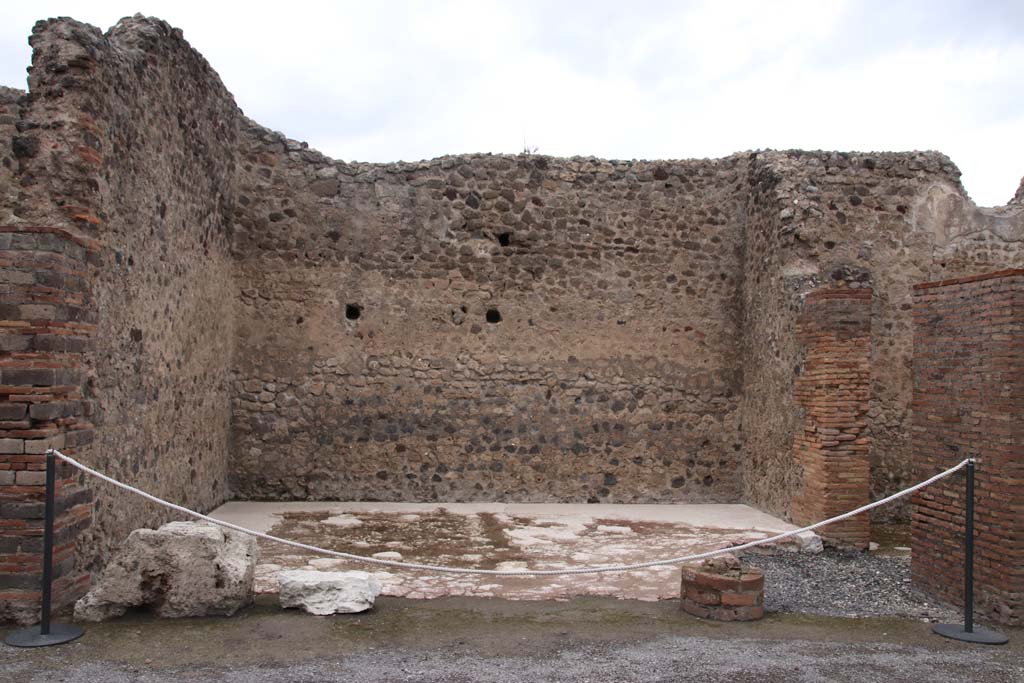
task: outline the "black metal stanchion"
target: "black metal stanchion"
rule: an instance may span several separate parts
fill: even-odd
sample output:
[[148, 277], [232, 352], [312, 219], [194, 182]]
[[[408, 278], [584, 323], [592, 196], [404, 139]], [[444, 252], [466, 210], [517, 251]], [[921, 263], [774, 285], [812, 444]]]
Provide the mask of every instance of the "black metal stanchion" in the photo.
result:
[[934, 632], [945, 637], [972, 643], [987, 644], [1004, 644], [1008, 642], [1008, 637], [1001, 633], [980, 627], [976, 627], [973, 622], [973, 577], [974, 543], [974, 519], [975, 459], [970, 459], [966, 466], [964, 562], [964, 622], [962, 626], [955, 624], [938, 624], [933, 627]]
[[84, 630], [79, 626], [71, 624], [51, 624], [52, 580], [52, 570], [55, 505], [56, 471], [56, 457], [51, 449], [46, 454], [46, 478], [45, 501], [41, 621], [38, 625], [13, 632], [6, 637], [4, 642], [8, 645], [16, 647], [41, 647], [62, 644], [73, 640], [84, 634]]

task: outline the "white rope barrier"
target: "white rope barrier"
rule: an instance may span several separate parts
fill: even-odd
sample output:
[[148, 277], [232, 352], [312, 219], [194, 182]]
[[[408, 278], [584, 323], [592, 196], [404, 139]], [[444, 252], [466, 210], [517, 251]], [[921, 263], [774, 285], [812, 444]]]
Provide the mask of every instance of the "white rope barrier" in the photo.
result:
[[489, 575], [506, 577], [578, 575], [629, 571], [659, 566], [674, 565], [705, 559], [769, 544], [849, 518], [915, 492], [965, 467], [971, 459], [965, 459], [956, 465], [904, 490], [846, 513], [805, 527], [785, 532], [774, 536], [720, 549], [672, 558], [629, 564], [542, 570], [495, 570], [453, 567], [414, 563], [370, 557], [322, 548], [256, 531], [228, 522], [219, 520], [164, 500], [101, 473], [54, 449], [50, 449], [50, 453], [83, 472], [136, 495], [184, 514], [226, 528], [269, 541], [340, 559], [395, 568], [440, 573]]

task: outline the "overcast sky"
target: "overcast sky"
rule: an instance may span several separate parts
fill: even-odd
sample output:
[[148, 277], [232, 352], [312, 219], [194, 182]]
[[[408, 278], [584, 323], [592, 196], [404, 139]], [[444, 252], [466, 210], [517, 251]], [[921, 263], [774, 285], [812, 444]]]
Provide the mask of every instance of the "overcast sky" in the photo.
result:
[[169, 20], [207, 58], [248, 116], [339, 159], [368, 161], [412, 160], [462, 152], [521, 152], [526, 145], [542, 154], [632, 159], [715, 157], [749, 149], [940, 150], [962, 169], [964, 186], [979, 205], [1001, 205], [1012, 197], [1024, 172], [1024, 0], [865, 1], [861, 0], [644, 2], [640, 0], [408, 2], [253, 2], [241, 3], [96, 0], [85, 3], [34, 0], [0, 7], [0, 84], [24, 88], [30, 53], [26, 40], [35, 19], [65, 14], [106, 29], [123, 16], [139, 12]]

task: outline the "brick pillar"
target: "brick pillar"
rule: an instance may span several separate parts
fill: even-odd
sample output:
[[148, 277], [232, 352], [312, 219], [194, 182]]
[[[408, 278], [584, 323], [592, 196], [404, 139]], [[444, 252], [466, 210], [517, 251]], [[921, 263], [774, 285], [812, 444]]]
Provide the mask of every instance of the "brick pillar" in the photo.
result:
[[[822, 520], [869, 503], [870, 471], [870, 444], [867, 427], [870, 392], [871, 289], [843, 287], [816, 290], [807, 295], [795, 334], [803, 352], [803, 362], [795, 387], [795, 398], [803, 413], [803, 420], [794, 437], [794, 457], [802, 472], [802, 490], [793, 500], [792, 516], [795, 523], [802, 525]], [[823, 528], [822, 537], [839, 544], [862, 549], [868, 547], [870, 527], [868, 515], [860, 516]]]
[[[83, 355], [95, 330], [96, 314], [89, 292], [88, 263], [97, 252], [94, 244], [55, 227], [0, 226], [0, 421], [0, 619], [29, 623], [38, 620], [42, 566], [42, 540], [46, 449], [54, 446], [71, 455], [92, 441], [91, 403], [83, 398]], [[88, 575], [75, 569], [75, 536], [90, 523], [91, 512], [88, 492], [76, 483], [77, 477], [64, 465], [58, 469], [56, 536], [54, 552], [54, 605], [56, 609], [78, 598], [88, 585]]]
[[[986, 616], [1011, 625], [1024, 625], [1024, 269], [918, 285], [914, 290], [913, 468], [915, 479], [924, 479], [969, 457], [977, 457], [976, 492], [975, 593], [977, 609]], [[954, 604], [963, 604], [964, 477], [956, 474], [916, 494], [912, 516], [912, 581], [929, 595]]]

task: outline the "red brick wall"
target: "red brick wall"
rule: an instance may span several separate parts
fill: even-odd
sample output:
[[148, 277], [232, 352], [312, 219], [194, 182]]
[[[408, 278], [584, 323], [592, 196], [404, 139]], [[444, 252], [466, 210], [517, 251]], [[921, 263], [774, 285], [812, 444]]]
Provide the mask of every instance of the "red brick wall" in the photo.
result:
[[[803, 311], [798, 319], [796, 334], [804, 357], [794, 391], [803, 416], [802, 425], [794, 435], [793, 455], [802, 472], [802, 489], [793, 502], [792, 520], [801, 525], [820, 521], [868, 503], [870, 484], [870, 442], [867, 431], [867, 417], [870, 396], [871, 288], [842, 287], [815, 290], [805, 298]], [[822, 538], [841, 545], [866, 548], [869, 541], [869, 516], [859, 516], [821, 529]]]
[[[89, 242], [56, 228], [14, 226], [0, 226], [0, 467], [0, 620], [31, 622], [38, 618], [42, 564], [42, 537], [46, 450], [52, 446], [71, 454], [92, 442], [91, 403], [83, 397], [82, 359], [95, 329], [96, 316], [89, 291], [87, 266], [96, 248]], [[89, 495], [66, 468], [59, 468], [54, 558], [54, 600], [57, 607], [76, 599], [85, 589], [89, 576], [75, 570], [75, 538], [90, 522]]]
[[[914, 321], [913, 466], [916, 480], [926, 478], [971, 456], [977, 459], [976, 485], [975, 596], [980, 613], [1008, 624], [1024, 624], [1024, 269], [917, 285], [914, 292]], [[964, 477], [956, 474], [916, 494], [912, 519], [912, 582], [936, 598], [959, 604], [963, 597]]]

